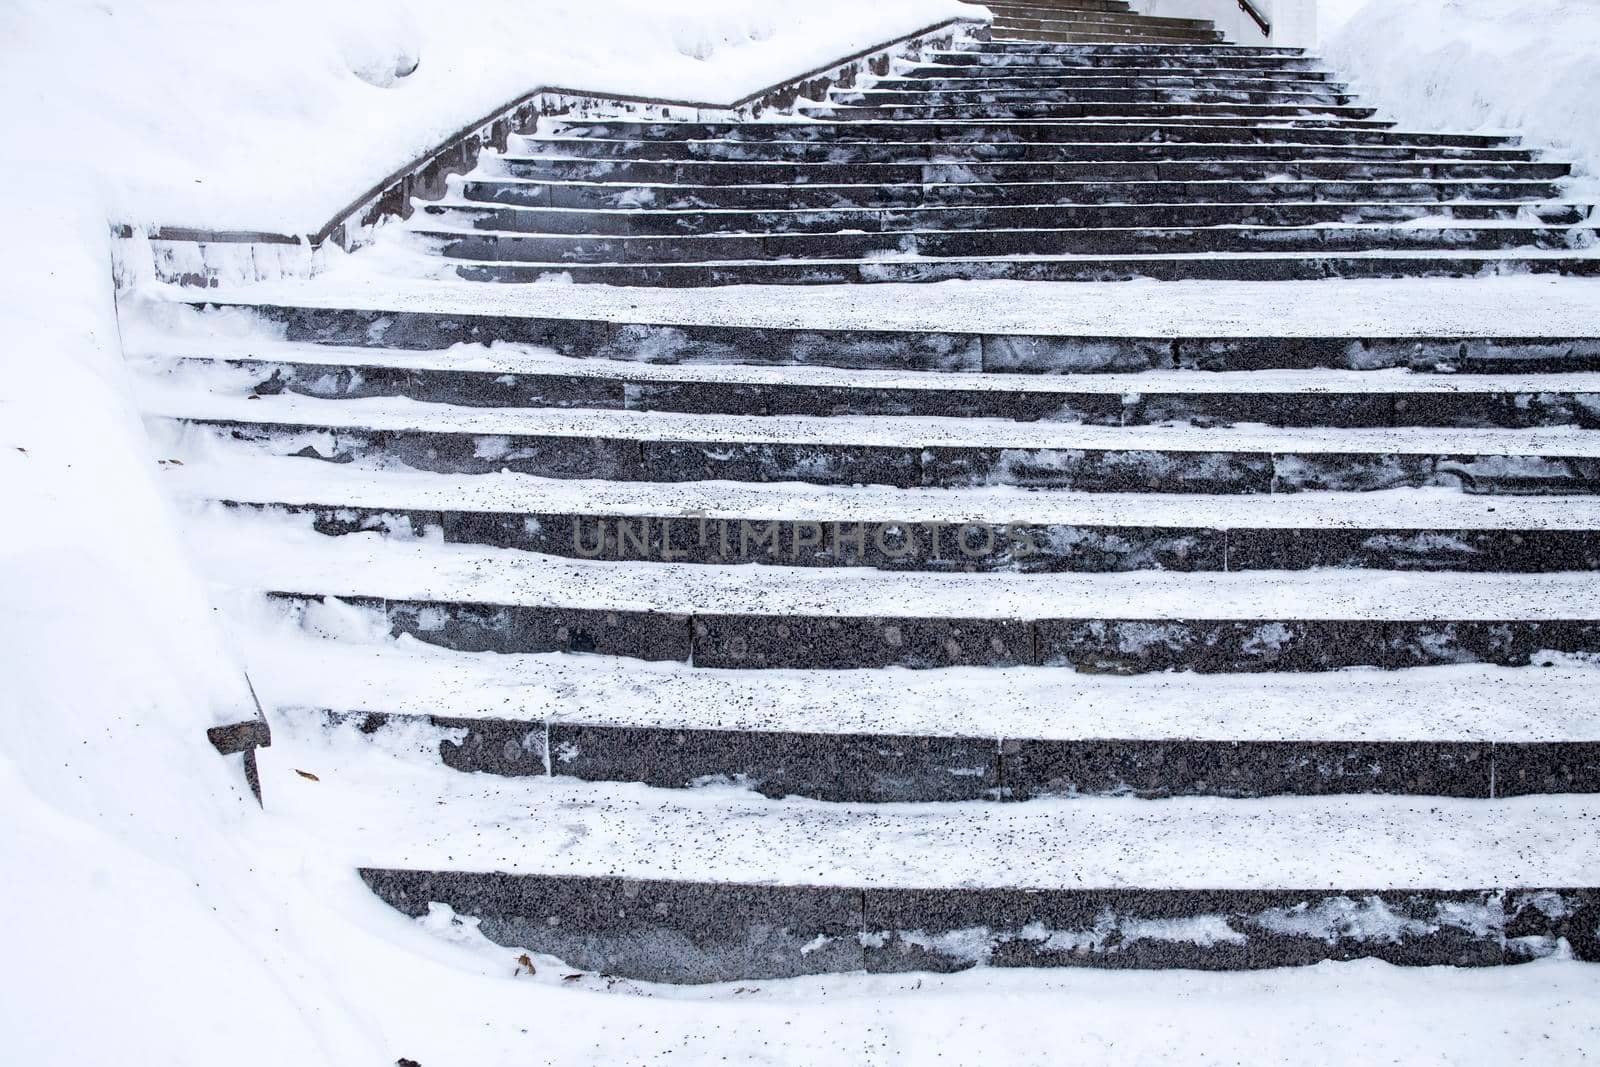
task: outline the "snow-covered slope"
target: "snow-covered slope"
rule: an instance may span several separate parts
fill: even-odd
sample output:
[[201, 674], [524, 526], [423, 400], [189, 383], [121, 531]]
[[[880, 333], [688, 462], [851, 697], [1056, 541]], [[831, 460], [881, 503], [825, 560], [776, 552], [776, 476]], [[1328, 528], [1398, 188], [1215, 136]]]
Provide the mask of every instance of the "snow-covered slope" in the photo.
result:
[[[402, 1054], [372, 978], [399, 954], [381, 937], [351, 929], [326, 906], [340, 896], [307, 871], [305, 853], [256, 823], [238, 771], [210, 750], [204, 728], [252, 710], [242, 676], [154, 484], [155, 464], [129, 395], [112, 292], [108, 221], [291, 230], [313, 228], [357, 193], [446, 135], [527, 89], [546, 82], [676, 97], [731, 97], [968, 10], [952, 0], [897, 0], [865, 6], [822, 0], [805, 5], [707, 0], [665, 6], [636, 0], [424, 4], [416, 1], [20, 0], [0, 7], [0, 162], [13, 180], [0, 282], [0, 672], [0, 870], [8, 919], [0, 930], [2, 1060], [9, 1063], [302, 1064], [392, 1063]], [[366, 890], [347, 874], [344, 898], [365, 901]]]
[[541, 84], [712, 102], [729, 101], [857, 51], [951, 18], [981, 11], [956, 0], [877, 0], [869, 5], [823, 0], [797, 5], [765, 0], [467, 0], [449, 5], [408, 0], [280, 0], [276, 2], [17, 0], [0, 11], [0, 39], [8, 45], [0, 72], [8, 145], [35, 157], [42, 137], [55, 157], [99, 176], [108, 215], [120, 223], [311, 233], [372, 184], [483, 115]]
[[1593, 104], [1600, 92], [1600, 69], [1593, 60], [1600, 49], [1600, 9], [1586, 0], [1321, 0], [1323, 53], [1331, 65], [1345, 74], [1363, 97], [1413, 128], [1517, 130], [1531, 143], [1549, 144], [1580, 161], [1592, 182], [1600, 177], [1600, 113]]

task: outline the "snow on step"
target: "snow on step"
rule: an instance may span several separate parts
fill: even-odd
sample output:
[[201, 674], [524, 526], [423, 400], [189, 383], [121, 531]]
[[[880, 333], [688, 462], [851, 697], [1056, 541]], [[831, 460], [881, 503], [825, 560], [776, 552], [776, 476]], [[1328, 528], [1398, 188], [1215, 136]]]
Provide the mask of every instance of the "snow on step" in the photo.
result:
[[270, 708], [384, 712], [399, 715], [607, 724], [670, 729], [1066, 739], [1265, 741], [1600, 742], [1600, 711], [1592, 697], [1600, 675], [1583, 663], [1533, 670], [1464, 664], [1399, 671], [1348, 670], [1335, 675], [1259, 674], [1092, 675], [1030, 667], [911, 671], [892, 668], [846, 671], [708, 669], [597, 656], [452, 652], [405, 638], [365, 644], [356, 640], [372, 621], [358, 610], [329, 605], [315, 616], [320, 632], [349, 640], [310, 636], [273, 608], [257, 608], [237, 617], [253, 682]]
[[252, 400], [242, 396], [221, 396], [181, 384], [145, 379], [137, 390], [146, 416], [302, 427], [425, 431], [505, 437], [527, 435], [588, 439], [605, 437], [647, 441], [951, 448], [1418, 455], [1489, 455], [1600, 458], [1600, 435], [1570, 426], [1527, 429], [1409, 427], [1391, 428], [1283, 428], [1246, 424], [1228, 427], [1162, 426], [1124, 427], [921, 416], [887, 419], [870, 416], [707, 415], [676, 412], [525, 408], [471, 408], [384, 397], [330, 400], [288, 394]]
[[590, 287], [540, 284], [466, 285], [457, 280], [396, 277], [368, 268], [363, 260], [311, 281], [284, 280], [169, 295], [178, 303], [272, 306], [641, 323], [831, 330], [920, 331], [1118, 338], [1212, 337], [1361, 338], [1400, 337], [1575, 338], [1595, 336], [1600, 310], [1600, 287], [1586, 280], [1522, 276], [1481, 279], [1335, 279], [1265, 283], [1208, 281], [1087, 283], [998, 281], [941, 282], [932, 300], [911, 284], [723, 288], [716, 296], [656, 287]]
[[430, 542], [390, 542], [372, 533], [330, 538], [313, 533], [305, 519], [237, 515], [215, 510], [193, 517], [186, 528], [195, 551], [213, 580], [241, 588], [329, 595], [632, 612], [663, 612], [856, 618], [1085, 619], [1110, 618], [1248, 620], [1600, 620], [1600, 573], [1454, 574], [1347, 571], [1200, 573], [1136, 572], [1106, 574], [940, 574], [640, 562], [631, 566]]
[[1232, 889], [1472, 889], [1490, 886], [1584, 886], [1600, 884], [1600, 796], [1555, 796], [1496, 801], [1354, 797], [1239, 800], [1173, 799], [1157, 803], [1122, 799], [1035, 800], [1026, 804], [847, 805], [791, 800], [773, 802], [734, 788], [661, 791], [635, 786], [467, 775], [382, 750], [354, 729], [330, 733], [313, 724], [290, 721], [275, 734], [272, 756], [263, 766], [263, 785], [280, 815], [351, 866], [825, 886]]
[[843, 522], [971, 522], [1003, 525], [1016, 520], [1059, 525], [1236, 529], [1399, 529], [1600, 530], [1600, 497], [1561, 497], [1466, 495], [1444, 488], [1220, 497], [1206, 494], [1041, 493], [1003, 486], [929, 491], [881, 486], [823, 486], [800, 483], [681, 482], [666, 491], [658, 484], [545, 478], [508, 472], [465, 476], [399, 469], [381, 471], [236, 451], [219, 442], [215, 449], [185, 454], [184, 465], [166, 467], [161, 482], [184, 499], [295, 504], [325, 504], [374, 509], [508, 513], [647, 515], [703, 512], [707, 518], [834, 519]]
[[277, 362], [325, 366], [527, 374], [554, 374], [597, 379], [906, 390], [941, 390], [1030, 393], [1077, 393], [1116, 396], [1135, 394], [1270, 394], [1325, 395], [1385, 393], [1455, 395], [1564, 392], [1600, 395], [1600, 372], [1465, 374], [1414, 373], [1394, 368], [1366, 371], [1332, 369], [1229, 371], [1152, 370], [1127, 373], [1066, 373], [1046, 375], [990, 372], [900, 371], [797, 365], [766, 366], [741, 364], [686, 365], [564, 356], [551, 349], [519, 344], [461, 345], [438, 351], [205, 337], [149, 339], [150, 350], [130, 350], [129, 357], [151, 373], [173, 373], [207, 386], [229, 384], [229, 379], [197, 377], [208, 369], [198, 362], [174, 368], [175, 360]]

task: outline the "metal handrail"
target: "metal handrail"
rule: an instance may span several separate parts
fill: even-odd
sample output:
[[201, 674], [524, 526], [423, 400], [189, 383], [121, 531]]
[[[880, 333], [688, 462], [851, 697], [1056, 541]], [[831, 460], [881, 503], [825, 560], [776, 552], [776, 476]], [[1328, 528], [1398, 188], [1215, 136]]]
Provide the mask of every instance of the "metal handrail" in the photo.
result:
[[1249, 0], [1237, 0], [1239, 6], [1256, 24], [1264, 36], [1271, 37], [1272, 27], [1266, 16]]

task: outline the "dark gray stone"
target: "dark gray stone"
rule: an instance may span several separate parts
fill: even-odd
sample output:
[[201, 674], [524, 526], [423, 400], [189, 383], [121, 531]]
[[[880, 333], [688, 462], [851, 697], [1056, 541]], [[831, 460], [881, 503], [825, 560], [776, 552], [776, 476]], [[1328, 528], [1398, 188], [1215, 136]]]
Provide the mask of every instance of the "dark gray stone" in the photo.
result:
[[1014, 620], [838, 617], [789, 617], [700, 614], [693, 619], [693, 661], [696, 666], [715, 668], [801, 668], [842, 669], [896, 666], [921, 669], [962, 665], [1011, 666], [1033, 663], [1033, 635], [1029, 623]]
[[1600, 742], [1513, 743], [1498, 742], [1494, 747], [1494, 795], [1502, 797], [1536, 794], [1600, 793]]
[[1247, 969], [1309, 964], [1326, 960], [1376, 958], [1407, 965], [1482, 965], [1502, 962], [1500, 896], [1495, 892], [1366, 892], [1346, 894], [1290, 891], [1128, 890], [1082, 891], [872, 889], [865, 893], [867, 967], [872, 971], [958, 970], [973, 966]]
[[1578, 960], [1600, 963], [1600, 890], [1589, 888], [1530, 889], [1508, 890], [1505, 903], [1506, 961], [1542, 958], [1557, 954], [1563, 943]]
[[497, 944], [555, 956], [572, 966], [612, 976], [682, 984], [740, 980], [759, 980], [863, 970], [865, 953], [859, 943], [861, 892], [850, 889], [640, 881], [618, 879], [362, 869], [362, 878], [381, 899], [409, 916], [426, 915], [430, 901], [449, 905], [459, 915], [480, 918], [479, 932]]
[[1006, 740], [1001, 745], [1001, 774], [1005, 795], [1019, 801], [1039, 796], [1128, 795], [1151, 799], [1175, 796], [1217, 796], [1241, 798], [1280, 795], [1317, 795], [1367, 793], [1431, 795], [1490, 798], [1491, 794], [1491, 747], [1490, 743], [1125, 740]]
[[1373, 622], [1314, 621], [1096, 620], [1041, 620], [1035, 624], [1039, 661], [1044, 665], [1071, 666], [1082, 672], [1126, 674], [1174, 670], [1209, 672], [1317, 671], [1356, 666], [1382, 666], [1388, 659], [1384, 624]]
[[550, 730], [551, 772], [594, 781], [627, 781], [674, 789], [721, 780], [744, 785], [771, 797], [800, 796], [836, 802], [911, 802], [972, 800], [990, 797], [999, 784], [997, 743], [991, 739], [676, 729], [555, 723]]

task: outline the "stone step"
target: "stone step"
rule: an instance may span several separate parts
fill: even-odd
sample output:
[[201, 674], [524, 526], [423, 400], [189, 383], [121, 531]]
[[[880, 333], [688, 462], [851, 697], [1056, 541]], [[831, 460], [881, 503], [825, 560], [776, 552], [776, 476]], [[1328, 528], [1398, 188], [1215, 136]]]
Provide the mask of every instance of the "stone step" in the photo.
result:
[[1191, 423], [1206, 426], [1252, 423], [1283, 426], [1327, 427], [1600, 428], [1600, 374], [1446, 375], [1370, 370], [1196, 372], [1192, 367], [1117, 374], [1044, 375], [840, 370], [829, 367], [682, 366], [604, 359], [578, 360], [539, 350], [452, 352], [447, 356], [403, 350], [303, 344], [241, 347], [222, 343], [186, 355], [180, 347], [129, 356], [154, 383], [202, 384], [212, 394], [242, 398], [287, 394], [325, 399], [402, 398], [425, 403], [494, 408], [573, 408], [744, 415], [943, 417], [1126, 426]]
[[309, 463], [209, 442], [213, 446], [183, 455], [183, 467], [170, 466], [162, 482], [184, 500], [306, 518], [316, 532], [332, 536], [379, 531], [390, 537], [441, 537], [446, 543], [517, 549], [566, 558], [818, 567], [861, 566], [882, 570], [952, 572], [1276, 571], [1321, 568], [1534, 573], [1600, 569], [1600, 518], [1592, 499], [1458, 495], [1442, 489], [1220, 498], [1193, 495], [1056, 493], [1024, 496], [1002, 489], [925, 490], [679, 482], [669, 508], [649, 484], [547, 479], [504, 473], [466, 477]]
[[1053, 19], [997, 15], [991, 26], [994, 40], [1096, 42], [1114, 44], [1185, 43], [1206, 44], [1223, 42], [1223, 35], [1203, 24], [1178, 24], [1175, 20], [1158, 22], [1138, 16], [1126, 19], [1115, 16], [1104, 18], [1086, 18], [1075, 16]]
[[858, 260], [761, 261], [746, 260], [705, 263], [610, 263], [462, 261], [454, 271], [462, 280], [516, 284], [562, 279], [581, 284], [688, 287], [743, 285], [823, 285], [869, 283], [924, 283], [949, 280], [1102, 282], [1120, 280], [1301, 281], [1335, 278], [1457, 278], [1529, 273], [1579, 277], [1600, 275], [1600, 257], [1586, 252], [1543, 251], [1538, 249], [1497, 250], [1250, 252], [1214, 252], [1079, 256], [971, 257], [928, 258], [904, 255]]
[[[1303, 226], [1330, 223], [1404, 223], [1422, 220], [1508, 220], [1536, 213], [1527, 202], [1493, 201], [1353, 203], [1343, 202], [1202, 204], [1109, 204], [973, 207], [789, 209], [776, 211], [623, 209], [588, 211], [579, 209], [491, 206], [468, 200], [445, 200], [424, 205], [423, 214], [450, 229], [480, 229], [552, 234], [661, 235], [832, 233], [840, 231], [905, 232], [962, 229], [1029, 229], [1098, 227]], [[1537, 218], [1546, 225], [1577, 225], [1590, 217], [1591, 205], [1537, 204]]]
[[510, 949], [555, 957], [563, 966], [617, 978], [676, 984], [765, 980], [828, 973], [954, 972], [980, 967], [1249, 970], [1366, 959], [1411, 966], [1505, 966], [1565, 954], [1575, 938], [1580, 960], [1600, 956], [1589, 929], [1600, 909], [1600, 891], [1576, 888], [1455, 891], [1277, 891], [1128, 889], [1122, 891], [812, 888], [719, 882], [697, 883], [572, 876], [365, 868], [360, 873], [374, 893], [402, 913], [421, 920], [435, 904], [447, 905], [479, 934]]
[[1562, 197], [1562, 187], [1556, 180], [1476, 179], [1245, 181], [1112, 181], [907, 183], [896, 185], [824, 184], [719, 185], [631, 184], [609, 181], [541, 181], [476, 177], [461, 183], [462, 198], [486, 203], [578, 210], [769, 211], [866, 209], [871, 210], [913, 210], [943, 207], [1016, 206], [1022, 207], [1139, 204], [1207, 205], [1225, 203], [1323, 202], [1345, 204], [1393, 200], [1409, 202], [1486, 201], [1547, 201]]
[[712, 566], [669, 561], [633, 566], [473, 546], [375, 537], [325, 537], [314, 532], [309, 517], [212, 510], [188, 522], [190, 543], [210, 581], [252, 596], [259, 590], [285, 619], [314, 630], [336, 616], [351, 633], [388, 633], [459, 652], [579, 652], [722, 669], [844, 669], [1039, 666], [1124, 675], [1180, 670], [1204, 673], [1319, 672], [1359, 667], [1393, 670], [1471, 663], [1526, 668], [1600, 654], [1599, 576], [1592, 573], [1482, 574], [1323, 570], [1285, 572], [951, 573], [773, 566]]
[[989, 71], [1085, 69], [1110, 70], [1132, 68], [1151, 70], [1188, 70], [1243, 69], [1277, 71], [1300, 71], [1320, 69], [1321, 60], [1298, 53], [1266, 54], [1209, 47], [1154, 46], [1121, 48], [999, 41], [989, 43], [994, 48], [982, 51], [929, 52], [924, 54], [925, 65], [936, 67], [961, 67], [982, 68]]
[[1014, 67], [951, 66], [932, 63], [903, 67], [887, 77], [872, 80], [872, 87], [896, 89], [933, 89], [1119, 87], [1135, 88], [1157, 86], [1243, 88], [1272, 87], [1302, 88], [1307, 91], [1330, 88], [1337, 91], [1346, 88], [1346, 82], [1333, 80], [1332, 72], [1319, 69], [1291, 69], [1208, 67], [1194, 69], [1109, 67], [1063, 68], [1032, 72]]
[[1155, 104], [1228, 104], [1317, 106], [1350, 104], [1356, 97], [1327, 90], [1289, 91], [1277, 88], [1234, 89], [1210, 88], [1075, 88], [968, 89], [938, 90], [922, 89], [900, 90], [874, 87], [870, 89], [831, 89], [826, 99], [829, 104], [855, 106], [933, 106], [946, 107], [995, 104], [1049, 105], [1150, 103]]
[[1136, 427], [924, 417], [718, 415], [585, 409], [443, 407], [390, 398], [332, 401], [285, 394], [258, 397], [197, 396], [190, 390], [149, 378], [140, 385], [146, 412], [180, 421], [199, 445], [207, 436], [248, 444], [263, 453], [345, 462], [389, 460], [438, 473], [479, 474], [505, 470], [548, 477], [670, 482], [716, 480], [938, 487], [997, 485], [1102, 492], [1253, 493], [1457, 486], [1470, 492], [1591, 495], [1600, 488], [1600, 436], [1570, 426], [1537, 429], [1403, 428], [1279, 428], [1256, 425]]
[[[708, 670], [677, 664], [598, 656], [458, 654], [405, 641], [331, 640], [346, 621], [325, 610], [306, 631], [296, 626], [244, 626], [240, 635], [254, 680], [269, 711], [328, 706], [349, 712], [450, 718], [708, 731], [1021, 738], [1060, 741], [1113, 737], [1131, 740], [1422, 742], [1453, 741], [1508, 749], [1564, 742], [1585, 746], [1600, 740], [1600, 715], [1592, 698], [1595, 666], [1569, 662], [1536, 670], [1476, 665], [1428, 667], [1402, 671], [1345, 671], [1333, 677], [1308, 673], [1097, 675], [1033, 667], [899, 671]], [[1546, 791], [1540, 779], [1515, 774], [1496, 785], [1519, 793]]]
[[1176, 20], [1154, 21], [1141, 16], [1111, 16], [1086, 18], [1071, 14], [1063, 18], [1040, 18], [998, 14], [991, 26], [994, 40], [1046, 41], [1061, 40], [1117, 44], [1134, 43], [1220, 43], [1224, 36], [1202, 23], [1180, 23]]
[[1222, 120], [1238, 122], [1297, 121], [1339, 122], [1390, 127], [1393, 123], [1374, 120], [1376, 108], [1326, 104], [1277, 104], [1152, 102], [1142, 103], [1060, 103], [1021, 101], [1009, 103], [940, 105], [936, 103], [882, 106], [830, 104], [801, 104], [796, 107], [796, 114], [840, 121], [894, 121], [962, 118], [1020, 120], [1099, 119], [1111, 120], [1181, 118]]
[[564, 120], [549, 123], [543, 131], [573, 137], [593, 137], [647, 141], [714, 139], [741, 141], [885, 142], [939, 145], [970, 142], [1193, 143], [1329, 145], [1384, 145], [1410, 147], [1503, 148], [1519, 146], [1521, 140], [1513, 136], [1454, 133], [1421, 133], [1370, 128], [1197, 121], [1008, 123], [995, 120], [871, 122], [819, 121], [799, 123], [644, 121], [610, 120]]
[[1186, 30], [1204, 31], [1204, 36], [1211, 38], [1215, 32], [1214, 23], [1209, 20], [1149, 16], [1131, 12], [1099, 11], [1003, 4], [989, 7], [995, 16], [995, 25], [1026, 23], [1068, 23], [1076, 26], [1158, 31], [1171, 30]]
[[995, 41], [1094, 43], [1121, 44], [1125, 42], [1149, 45], [1202, 43], [1222, 40], [1220, 35], [1189, 32], [1178, 30], [1127, 30], [1120, 32], [1094, 32], [1092, 25], [1081, 29], [1071, 28], [1058, 31], [1027, 28], [1026, 24], [1016, 25], [1001, 24], [994, 27]]
[[1535, 162], [1539, 154], [1530, 149], [1370, 144], [1307, 145], [1252, 141], [1146, 142], [1058, 142], [974, 141], [939, 143], [880, 141], [785, 141], [634, 139], [562, 136], [520, 139], [511, 151], [497, 158], [493, 167], [547, 156], [596, 160], [635, 159], [750, 162], [945, 164], [1020, 161], [1073, 163], [1225, 161], [1231, 159], [1394, 163], [1438, 160], [1505, 164]]
[[1130, 11], [1130, 4], [1121, 0], [1028, 0], [1024, 3], [985, 4], [989, 11], [997, 13], [1002, 10], [1028, 10], [1048, 13], [1065, 12], [1097, 12], [1114, 13]]
[[1094, 33], [1163, 36], [1169, 35], [1204, 42], [1213, 42], [1219, 40], [1214, 23], [1208, 20], [1148, 16], [1131, 12], [1099, 12], [1079, 10], [1043, 8], [1019, 5], [1002, 5], [991, 9], [994, 15], [993, 31], [1009, 27], [1054, 28], [1060, 26]]
[[[969, 43], [953, 54], [972, 56], [977, 63], [1003, 62], [1003, 57], [1022, 56], [1065, 57], [1092, 63], [1104, 63], [1126, 58], [1164, 57], [1201, 61], [1218, 58], [1264, 60], [1279, 62], [1305, 61], [1309, 58], [1302, 48], [1198, 44], [1170, 46], [1158, 45], [1045, 44], [1029, 42], [979, 41]], [[935, 58], [951, 53], [931, 52]]]
[[[769, 979], [807, 973], [957, 970], [977, 965], [1259, 968], [1368, 957], [1404, 964], [1498, 965], [1566, 953], [1596, 959], [1595, 923], [1593, 797], [1530, 797], [1495, 803], [1455, 798], [1344, 797], [1247, 800], [1092, 798], [916, 807], [783, 803], [736, 790], [682, 792], [600, 784], [460, 776], [434, 767], [402, 765], [367, 746], [288, 729], [263, 760], [263, 775], [281, 816], [331, 860], [357, 866], [377, 895], [410, 916], [425, 916], [431, 903], [447, 905], [491, 941], [615, 977], [674, 982]], [[315, 783], [293, 773], [308, 765], [321, 771]]]
[[[981, 288], [927, 306], [884, 288], [852, 293], [848, 304], [835, 298], [850, 290], [764, 290], [743, 294], [739, 325], [695, 295], [667, 289], [631, 291], [624, 310], [605, 291], [532, 289], [508, 303], [492, 289], [423, 282], [375, 292], [303, 283], [185, 294], [177, 309], [212, 307], [219, 322], [247, 320], [261, 339], [363, 348], [444, 349], [461, 343], [537, 345], [564, 357], [667, 364], [802, 365], [887, 371], [1008, 372], [1030, 374], [1131, 372], [1170, 368], [1215, 372], [1326, 368], [1370, 371], [1389, 367], [1453, 373], [1526, 373], [1600, 371], [1600, 338], [1583, 332], [1587, 305], [1553, 301], [1543, 292], [1519, 289], [1512, 304], [1483, 300], [1474, 284], [1409, 282], [1406, 294], [1386, 293], [1375, 308], [1392, 325], [1383, 332], [1357, 310], [1376, 298], [1370, 290], [1347, 291], [1343, 282], [1321, 282], [1311, 289], [1284, 290], [1261, 322], [1239, 317], [1238, 308], [1251, 291], [1218, 283], [1185, 288], [1167, 297], [1171, 331], [1143, 331], [1121, 288]], [[130, 352], [176, 352], [171, 334], [140, 340], [129, 334]], [[198, 354], [215, 353], [214, 338], [202, 330]]]
[[1074, 11], [1115, 13], [1120, 12], [1129, 12], [1131, 5], [1123, 0], [1024, 0], [1018, 3], [992, 4], [984, 5], [992, 12], [1020, 7], [1047, 12], [1070, 12]]
[[1568, 163], [1420, 158], [1402, 161], [1293, 159], [1250, 159], [1248, 146], [1235, 158], [1208, 160], [979, 161], [967, 162], [833, 162], [654, 159], [601, 159], [565, 158], [549, 155], [501, 157], [491, 165], [494, 171], [531, 181], [573, 181], [730, 186], [786, 184], [859, 185], [1099, 182], [1260, 181], [1558, 181], [1571, 173]]
[[513, 777], [568, 778], [682, 790], [727, 782], [775, 799], [798, 797], [833, 803], [944, 803], [970, 801], [1027, 801], [1045, 797], [1134, 797], [1151, 800], [1185, 797], [1249, 798], [1372, 794], [1471, 798], [1600, 792], [1600, 742], [1506, 743], [1445, 740], [1382, 741], [1131, 739], [1124, 735], [1076, 740], [1020, 737], [822, 733], [811, 730], [735, 730], [439, 715], [414, 716], [310, 706], [279, 711], [314, 722], [353, 727], [368, 735], [397, 727], [413, 742], [425, 738], [437, 745], [442, 763], [457, 771]]
[[1595, 228], [1548, 226], [1516, 222], [1466, 221], [1447, 224], [1330, 224], [1303, 227], [1233, 226], [965, 230], [849, 233], [714, 234], [661, 236], [540, 234], [485, 230], [453, 231], [422, 223], [413, 232], [429, 247], [445, 257], [479, 262], [603, 264], [659, 264], [870, 259], [885, 255], [927, 258], [1189, 254], [1261, 251], [1320, 253], [1382, 249], [1409, 250], [1584, 249], [1595, 244]]

